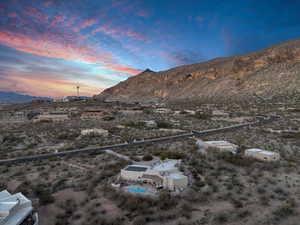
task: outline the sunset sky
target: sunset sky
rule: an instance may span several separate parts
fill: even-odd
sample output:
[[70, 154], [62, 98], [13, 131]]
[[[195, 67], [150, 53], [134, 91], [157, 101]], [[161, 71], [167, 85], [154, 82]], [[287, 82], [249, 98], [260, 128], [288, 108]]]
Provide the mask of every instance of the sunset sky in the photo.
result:
[[0, 91], [11, 91], [24, 94], [55, 97], [70, 95], [75, 95], [77, 85], [81, 86], [81, 95], [93, 95], [148, 68], [158, 71], [181, 65], [204, 61], [214, 58], [234, 55], [256, 50], [287, 40], [300, 37], [300, 1], [291, 0], [153, 0], [0, 0]]

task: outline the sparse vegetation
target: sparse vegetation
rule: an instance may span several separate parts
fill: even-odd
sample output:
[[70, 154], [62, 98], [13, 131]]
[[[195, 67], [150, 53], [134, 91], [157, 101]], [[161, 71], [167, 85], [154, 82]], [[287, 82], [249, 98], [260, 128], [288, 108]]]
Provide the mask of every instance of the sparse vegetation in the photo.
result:
[[[261, 127], [257, 127], [204, 137], [203, 140], [227, 140], [240, 146], [238, 154], [234, 154], [214, 152], [206, 154], [199, 152], [194, 139], [188, 139], [172, 142], [112, 150], [140, 163], [151, 163], [146, 161], [165, 159], [182, 159], [181, 169], [191, 180], [188, 189], [178, 195], [164, 191], [153, 197], [128, 194], [111, 187], [111, 183], [116, 181], [120, 169], [131, 163], [114, 156], [101, 152], [27, 163], [10, 166], [0, 166], [0, 188], [15, 192], [21, 192], [35, 201], [37, 209], [42, 209], [40, 217], [45, 217], [50, 221], [48, 225], [83, 224], [117, 224], [124, 225], [139, 224], [177, 224], [185, 225], [208, 224], [275, 224], [297, 224], [297, 217], [300, 208], [298, 195], [300, 184], [299, 174], [300, 148], [297, 135], [293, 133], [292, 137], [288, 138], [282, 134], [269, 132], [267, 128], [275, 130], [285, 130], [299, 127], [300, 123], [292, 111], [279, 111], [280, 105], [264, 102], [221, 102], [207, 106], [203, 101], [169, 102], [166, 107], [178, 111], [200, 108], [196, 115], [167, 113], [163, 114], [153, 113], [154, 109], [142, 109], [148, 113], [123, 116], [114, 107], [130, 109], [137, 106], [136, 104], [116, 103], [103, 103], [95, 101], [85, 103], [87, 107], [102, 107], [115, 119], [84, 120], [76, 119], [55, 123], [6, 124], [0, 127], [0, 158], [9, 158], [27, 155], [48, 153], [87, 147], [104, 145], [171, 135], [167, 130], [161, 132], [160, 128], [182, 129], [186, 132], [193, 130], [204, 130], [232, 125], [237, 122], [214, 119], [210, 112], [215, 109], [221, 109], [231, 114], [230, 118], [253, 116], [270, 112], [280, 114], [285, 119]], [[244, 150], [250, 147], [256, 147], [280, 153], [282, 159], [275, 163], [265, 163], [243, 157]], [[110, 133], [109, 137], [80, 137], [80, 130], [96, 127], [106, 129]], [[158, 121], [158, 128], [147, 128], [143, 121]], [[78, 103], [67, 103], [58, 107], [84, 107]], [[299, 108], [299, 101], [284, 106]]]

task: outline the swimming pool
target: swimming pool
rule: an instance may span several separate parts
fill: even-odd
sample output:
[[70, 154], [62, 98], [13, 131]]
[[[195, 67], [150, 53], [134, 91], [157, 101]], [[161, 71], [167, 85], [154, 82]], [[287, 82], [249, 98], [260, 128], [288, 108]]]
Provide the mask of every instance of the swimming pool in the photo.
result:
[[145, 189], [133, 188], [128, 188], [126, 189], [130, 192], [142, 193], [146, 193], [149, 191]]

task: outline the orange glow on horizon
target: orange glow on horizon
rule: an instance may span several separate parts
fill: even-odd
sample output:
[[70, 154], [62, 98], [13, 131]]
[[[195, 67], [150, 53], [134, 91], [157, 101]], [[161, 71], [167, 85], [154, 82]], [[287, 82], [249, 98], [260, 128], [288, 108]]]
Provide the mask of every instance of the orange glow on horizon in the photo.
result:
[[[29, 78], [17, 76], [13, 76], [15, 77], [11, 77], [10, 81], [7, 81], [7, 83], [11, 82], [15, 83], [16, 86], [19, 92], [25, 93], [30, 95], [37, 96], [56, 98], [64, 96], [76, 95], [77, 91], [76, 87], [80, 85], [80, 95], [85, 96], [92, 96], [98, 94], [104, 90], [104, 89], [91, 86], [85, 84], [72, 82], [65, 80], [54, 80], [38, 78]], [[0, 85], [0, 89], [1, 87], [3, 85]], [[15, 91], [14, 89], [10, 91]], [[5, 82], [2, 84], [5, 85]]]

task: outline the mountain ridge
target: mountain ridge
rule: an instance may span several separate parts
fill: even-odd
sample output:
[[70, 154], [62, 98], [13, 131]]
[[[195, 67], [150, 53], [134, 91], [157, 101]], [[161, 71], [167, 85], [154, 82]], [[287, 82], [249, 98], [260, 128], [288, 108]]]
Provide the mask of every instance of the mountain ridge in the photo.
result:
[[52, 100], [51, 98], [43, 97], [34, 96], [28, 95], [19, 94], [14, 92], [10, 92], [0, 91], [0, 104], [7, 104], [24, 103], [29, 102], [33, 100], [47, 100], [51, 101]]
[[97, 98], [114, 99], [132, 101], [167, 100], [208, 97], [249, 97], [253, 96], [270, 97], [287, 93], [300, 92], [299, 85], [300, 87], [300, 39], [295, 39], [275, 45], [250, 53], [227, 57], [217, 58], [204, 62], [188, 65], [180, 66], [163, 71], [155, 72], [148, 69], [139, 74], [103, 91]]

